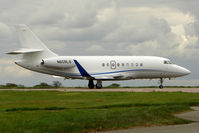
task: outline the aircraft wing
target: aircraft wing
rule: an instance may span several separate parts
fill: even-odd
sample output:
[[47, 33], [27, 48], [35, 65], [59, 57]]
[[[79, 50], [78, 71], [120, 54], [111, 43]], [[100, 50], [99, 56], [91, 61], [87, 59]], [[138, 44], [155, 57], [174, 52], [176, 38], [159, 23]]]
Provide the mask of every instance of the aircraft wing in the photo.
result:
[[94, 80], [95, 79], [108, 80], [119, 79], [123, 78], [123, 75], [100, 75], [98, 76], [94, 76]]
[[88, 73], [79, 63], [77, 60], [74, 60], [75, 63], [82, 77], [84, 77], [88, 79], [96, 79], [107, 80], [120, 79], [124, 77], [124, 76], [120, 74], [115, 74], [117, 75], [113, 74], [115, 75], [96, 75], [92, 74], [94, 75]]

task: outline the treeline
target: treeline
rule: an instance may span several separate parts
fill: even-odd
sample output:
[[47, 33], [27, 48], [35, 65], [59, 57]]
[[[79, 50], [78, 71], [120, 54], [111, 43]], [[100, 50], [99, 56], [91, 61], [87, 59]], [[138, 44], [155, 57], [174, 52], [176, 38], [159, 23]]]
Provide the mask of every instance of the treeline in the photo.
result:
[[[58, 81], [53, 81], [52, 84], [47, 84], [49, 83], [42, 82], [39, 84], [35, 85], [31, 87], [28, 87], [23, 85], [19, 85], [12, 83], [7, 83], [4, 85], [0, 85], [0, 89], [11, 89], [22, 88], [20, 89], [31, 88], [29, 89], [34, 88], [38, 89], [41, 88], [64, 88], [64, 86], [62, 86], [62, 83]], [[104, 88], [158, 88], [158, 86], [120, 86], [120, 84], [114, 83], [107, 86], [102, 87]], [[164, 88], [199, 88], [199, 86], [164, 86]], [[87, 88], [87, 86], [82, 87], [78, 86], [80, 87], [73, 87], [76, 88]]]
[[63, 87], [61, 82], [57, 81], [53, 81], [53, 83], [52, 84], [48, 84], [44, 82], [42, 82], [39, 84], [35, 85], [31, 87], [28, 87], [23, 85], [19, 85], [12, 83], [7, 83], [4, 85], [0, 85], [1, 90], [2, 89], [6, 89], [19, 88], [58, 88]]

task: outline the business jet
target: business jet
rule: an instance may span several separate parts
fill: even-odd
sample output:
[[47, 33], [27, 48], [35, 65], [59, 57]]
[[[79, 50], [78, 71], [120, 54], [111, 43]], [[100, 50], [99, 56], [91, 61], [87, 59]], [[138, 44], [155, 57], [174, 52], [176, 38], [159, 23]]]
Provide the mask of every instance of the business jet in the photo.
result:
[[[184, 68], [173, 63], [169, 59], [160, 57], [152, 56], [60, 56], [54, 53], [46, 47], [46, 45], [40, 41], [38, 37], [24, 24], [16, 25], [16, 30], [19, 36], [19, 41], [22, 47], [6, 54], [23, 54], [23, 58], [15, 62], [18, 65], [26, 69], [37, 72], [51, 75], [65, 78], [66, 79], [79, 79], [88, 80], [88, 86], [91, 90], [96, 87], [98, 89], [102, 88], [102, 81], [117, 81], [121, 80], [142, 79], [159, 79], [160, 83], [159, 88], [163, 88], [163, 83], [164, 79], [168, 78], [169, 79], [187, 75], [191, 73], [188, 69]], [[94, 85], [94, 81], [96, 81], [96, 85]]]

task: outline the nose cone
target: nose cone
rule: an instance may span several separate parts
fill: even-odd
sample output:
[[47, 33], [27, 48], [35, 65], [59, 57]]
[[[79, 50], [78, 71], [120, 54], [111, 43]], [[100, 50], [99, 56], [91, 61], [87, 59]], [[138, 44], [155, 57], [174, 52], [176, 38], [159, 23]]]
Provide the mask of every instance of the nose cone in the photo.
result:
[[191, 73], [192, 72], [187, 69], [179, 66], [179, 71], [178, 71], [181, 76], [183, 76], [187, 75]]

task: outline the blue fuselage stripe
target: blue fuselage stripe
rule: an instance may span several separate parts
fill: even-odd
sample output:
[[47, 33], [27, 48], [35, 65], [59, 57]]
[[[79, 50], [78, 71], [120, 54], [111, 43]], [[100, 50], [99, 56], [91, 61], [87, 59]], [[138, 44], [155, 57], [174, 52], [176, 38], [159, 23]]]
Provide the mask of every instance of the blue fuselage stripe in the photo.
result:
[[[132, 70], [128, 70], [116, 71], [109, 72], [99, 73], [94, 73], [89, 75], [101, 75], [115, 73], [120, 73], [124, 72], [137, 71], [155, 71], [157, 70], [149, 69], [136, 69]], [[70, 74], [72, 75], [68, 75], [71, 76], [82, 76], [78, 74]]]

